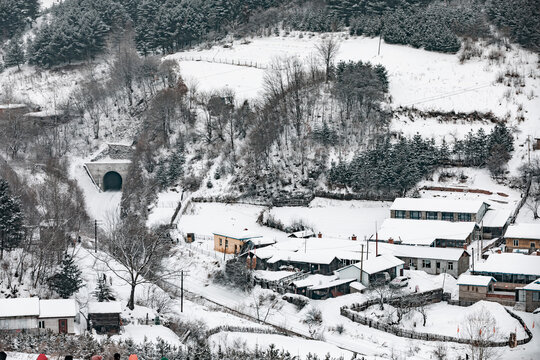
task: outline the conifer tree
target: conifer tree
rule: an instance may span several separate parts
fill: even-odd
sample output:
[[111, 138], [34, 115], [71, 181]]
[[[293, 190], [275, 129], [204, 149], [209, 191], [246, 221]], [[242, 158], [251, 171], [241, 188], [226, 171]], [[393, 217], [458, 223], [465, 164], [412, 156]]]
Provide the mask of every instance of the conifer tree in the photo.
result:
[[9, 188], [9, 184], [4, 179], [0, 179], [0, 259], [3, 259], [4, 250], [8, 251], [18, 246], [22, 236], [22, 214], [18, 200], [12, 196]]
[[24, 63], [25, 59], [25, 55], [23, 47], [20, 38], [13, 38], [9, 43], [6, 50], [4, 61], [6, 67], [17, 66], [20, 71], [20, 65]]
[[106, 302], [115, 300], [115, 297], [113, 292], [111, 288], [106, 279], [106, 277], [104, 273], [102, 276], [98, 276], [98, 280], [96, 288], [93, 294], [99, 302]]
[[62, 262], [61, 267], [58, 272], [49, 279], [49, 287], [56, 292], [63, 298], [68, 298], [80, 289], [83, 283], [81, 276], [82, 272], [75, 263], [73, 257], [66, 253]]

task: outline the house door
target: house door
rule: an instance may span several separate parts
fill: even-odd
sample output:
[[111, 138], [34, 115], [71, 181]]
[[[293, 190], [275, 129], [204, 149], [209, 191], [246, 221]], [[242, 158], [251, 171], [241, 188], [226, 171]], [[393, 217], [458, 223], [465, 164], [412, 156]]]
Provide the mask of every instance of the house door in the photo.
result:
[[67, 325], [67, 319], [60, 319], [58, 320], [59, 324], [59, 333], [62, 334], [67, 334], [68, 330]]
[[441, 269], [441, 264], [438, 260], [436, 263], [436, 274], [439, 274]]

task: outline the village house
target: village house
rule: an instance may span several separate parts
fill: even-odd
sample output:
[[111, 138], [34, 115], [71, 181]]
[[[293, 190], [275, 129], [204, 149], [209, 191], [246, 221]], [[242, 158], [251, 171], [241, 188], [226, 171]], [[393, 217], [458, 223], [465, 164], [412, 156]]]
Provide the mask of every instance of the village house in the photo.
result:
[[303, 279], [293, 281], [292, 285], [295, 294], [303, 295], [313, 299], [325, 299], [339, 296], [350, 293], [349, 284], [357, 280], [353, 278], [349, 279], [341, 279], [334, 275], [327, 276], [319, 274], [311, 275]]
[[378, 245], [380, 253], [389, 253], [404, 261], [404, 269], [422, 270], [429, 274], [435, 275], [443, 273], [447, 273], [456, 278], [469, 269], [470, 255], [464, 249], [456, 248], [438, 248], [422, 246], [400, 245], [383, 243]]
[[38, 319], [38, 329], [50, 330], [55, 333], [64, 334], [75, 334], [75, 324], [78, 313], [77, 305], [74, 299], [55, 299], [51, 300], [40, 300], [39, 303], [40, 311]]
[[496, 209], [490, 207], [486, 212], [480, 224], [481, 229], [483, 238], [487, 240], [497, 238], [502, 236], [506, 230], [509, 224], [512, 214], [512, 210], [507, 208]]
[[261, 236], [250, 234], [245, 229], [244, 231], [234, 232], [213, 233], [214, 239], [214, 250], [222, 253], [231, 254], [238, 254], [247, 247], [254, 248], [263, 247], [275, 243], [275, 241], [270, 239], [266, 239]]
[[522, 223], [508, 226], [508, 228], [504, 236], [506, 248], [506, 252], [521, 252], [529, 254], [534, 253], [540, 248], [540, 224], [528, 224]]
[[335, 271], [339, 279], [353, 279], [358, 282], [367, 287], [382, 283], [403, 275], [403, 268], [404, 262], [393, 255], [387, 254], [383, 254], [378, 256], [372, 257], [367, 260], [344, 267]]
[[254, 249], [245, 255], [248, 267], [259, 270], [270, 270], [275, 271], [283, 269], [295, 270], [299, 270], [310, 273], [331, 274], [338, 268], [360, 261], [362, 245], [358, 242], [349, 240], [330, 238], [320, 238], [292, 238], [284, 239], [270, 246]]
[[463, 248], [476, 238], [476, 222], [454, 222], [438, 220], [422, 221], [393, 218], [384, 220], [374, 240], [372, 237], [371, 241], [379, 241], [398, 244], [415, 245], [437, 247], [456, 247]]
[[532, 312], [540, 307], [540, 278], [539, 278], [522, 288], [518, 290], [518, 301], [525, 311]]
[[[489, 298], [489, 294], [494, 294], [494, 288], [493, 284], [497, 281], [491, 276], [463, 274], [458, 277], [457, 284], [459, 287], [459, 301], [465, 305], [471, 304], [481, 300], [496, 301], [500, 299], [496, 297]], [[503, 303], [503, 305], [514, 305], [510, 300], [510, 304]]]
[[88, 329], [95, 329], [98, 334], [106, 334], [111, 335], [120, 333], [121, 321], [120, 315], [122, 311], [122, 307], [120, 302], [112, 301], [114, 302], [92, 302], [88, 303]]
[[483, 217], [487, 210], [489, 205], [482, 201], [478, 200], [460, 200], [436, 198], [396, 198], [390, 208], [391, 212], [391, 218], [396, 219], [431, 220], [435, 220], [457, 222], [474, 222], [478, 224], [482, 221]]
[[513, 291], [517, 288], [536, 280], [540, 275], [540, 256], [532, 256], [516, 253], [493, 253], [483, 262], [477, 263], [473, 266], [472, 273], [478, 275], [485, 275], [494, 277], [497, 281], [495, 285], [495, 290], [500, 290]]
[[276, 254], [266, 261], [268, 268], [272, 270], [280, 270], [286, 268], [296, 269], [297, 270], [312, 274], [321, 274], [326, 275], [333, 274], [333, 272], [339, 268], [340, 261], [331, 253], [327, 253], [311, 251], [306, 253], [290, 251], [290, 252], [283, 251]]
[[35, 297], [31, 298], [18, 298], [0, 299], [0, 330], [37, 330], [38, 328], [38, 320], [40, 308], [39, 307], [39, 298]]
[[66, 334], [71, 334], [75, 333], [75, 323], [77, 318], [78, 312], [77, 306], [75, 300], [71, 299], [40, 300], [36, 297], [34, 298], [24, 298], [0, 299], [0, 330], [9, 330], [18, 331], [25, 330], [29, 331], [50, 330], [55, 333]]

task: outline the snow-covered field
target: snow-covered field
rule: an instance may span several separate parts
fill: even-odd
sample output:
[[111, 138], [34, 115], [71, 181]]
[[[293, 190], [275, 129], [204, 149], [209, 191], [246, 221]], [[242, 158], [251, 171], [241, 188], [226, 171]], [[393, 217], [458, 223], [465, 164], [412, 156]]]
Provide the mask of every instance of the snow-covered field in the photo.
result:
[[[398, 326], [408, 330], [426, 333], [431, 333], [459, 338], [464, 338], [472, 336], [468, 332], [468, 318], [482, 311], [489, 313], [495, 322], [494, 328], [489, 328], [490, 332], [494, 330], [494, 341], [503, 341], [508, 339], [510, 332], [517, 332], [518, 340], [527, 337], [525, 332], [517, 320], [513, 318], [505, 311], [503, 306], [497, 303], [485, 301], [480, 301], [468, 307], [453, 306], [443, 302], [430, 305], [426, 308], [427, 312], [427, 317], [426, 326], [422, 326], [422, 315], [415, 311], [407, 314]], [[377, 304], [365, 310], [363, 314], [374, 319], [382, 317], [394, 311], [394, 307], [385, 304], [385, 310], [382, 312]]]

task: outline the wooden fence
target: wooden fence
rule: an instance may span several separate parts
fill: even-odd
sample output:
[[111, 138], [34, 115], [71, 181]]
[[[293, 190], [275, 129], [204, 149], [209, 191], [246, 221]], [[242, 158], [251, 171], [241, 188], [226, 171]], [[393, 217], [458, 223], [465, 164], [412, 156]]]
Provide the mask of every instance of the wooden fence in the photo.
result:
[[[472, 344], [477, 340], [435, 334], [418, 332], [404, 329], [398, 326], [385, 323], [359, 314], [359, 312], [379, 303], [379, 299], [373, 299], [360, 304], [352, 304], [350, 307], [346, 306], [341, 307], [340, 314], [355, 322], [402, 337], [420, 340], [451, 342], [466, 344]], [[409, 303], [418, 303], [424, 301], [424, 304], [440, 302], [443, 297], [442, 289], [437, 289], [431, 291], [398, 297], [382, 299], [384, 303], [399, 305], [405, 301]], [[521, 318], [509, 310], [505, 308], [506, 311], [519, 322], [528, 336], [524, 339], [516, 341], [519, 346], [528, 343], [532, 338], [532, 333]], [[492, 347], [503, 347], [509, 345], [509, 341], [488, 341], [485, 346]]]

